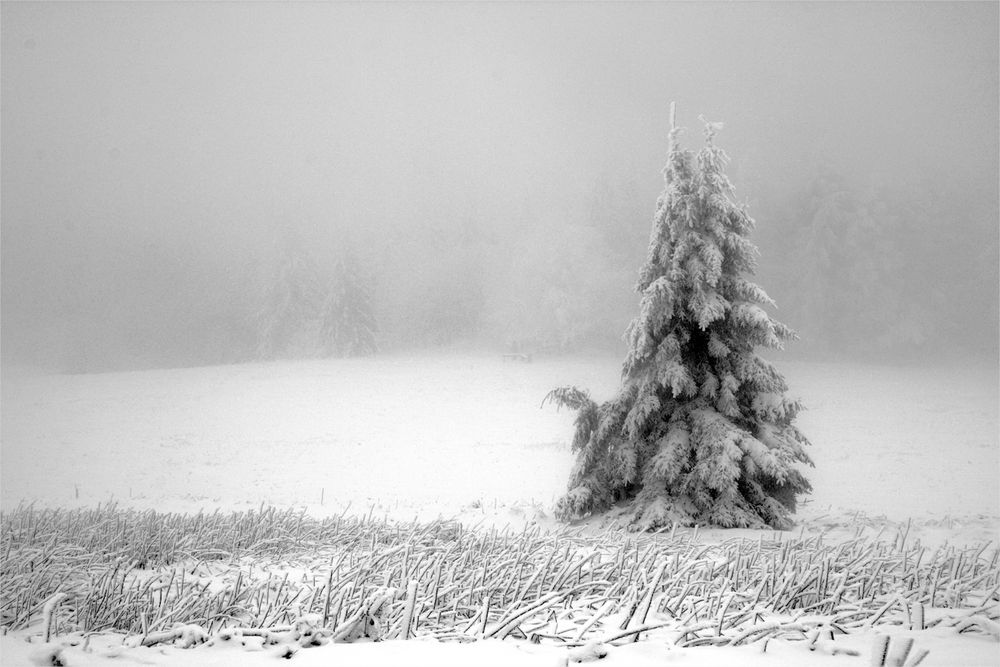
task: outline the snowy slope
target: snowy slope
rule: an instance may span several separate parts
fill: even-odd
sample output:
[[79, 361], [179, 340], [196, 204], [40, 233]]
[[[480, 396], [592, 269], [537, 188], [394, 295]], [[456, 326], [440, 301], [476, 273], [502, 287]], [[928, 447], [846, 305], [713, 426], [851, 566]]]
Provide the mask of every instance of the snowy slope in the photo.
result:
[[[537, 360], [531, 364], [503, 362], [498, 356], [386, 356], [368, 360], [322, 360], [91, 375], [58, 375], [3, 378], [2, 502], [6, 507], [25, 499], [61, 505], [115, 501], [145, 507], [188, 509], [273, 504], [305, 504], [318, 511], [338, 511], [346, 502], [446, 514], [472, 503], [535, 502], [547, 507], [564, 488], [570, 462], [571, 414], [539, 406], [548, 389], [564, 384], [587, 386], [597, 398], [608, 396], [617, 385], [619, 366], [615, 359]], [[807, 405], [798, 422], [813, 443], [812, 507], [839, 507], [892, 517], [997, 514], [1000, 503], [996, 370], [980, 367], [920, 368], [778, 362], [792, 389]]]
[[[618, 384], [617, 359], [542, 359], [530, 364], [503, 362], [498, 355], [387, 356], [366, 360], [322, 360], [92, 375], [4, 375], [0, 504], [7, 510], [22, 501], [61, 507], [90, 506], [113, 499], [121, 505], [161, 510], [240, 509], [266, 504], [306, 507], [312, 515], [371, 511], [403, 519], [458, 517], [467, 523], [552, 525], [547, 513], [564, 486], [572, 458], [568, 448], [573, 415], [539, 405], [547, 390], [566, 383], [589, 387], [597, 399], [607, 397]], [[999, 524], [997, 378], [994, 368], [963, 366], [923, 368], [778, 362], [795, 394], [809, 407], [798, 422], [812, 442], [814, 493], [799, 514], [802, 532], [838, 538], [865, 524], [873, 532], [913, 517], [913, 537], [931, 545], [945, 541], [960, 544], [996, 540]], [[442, 644], [423, 641], [329, 646], [297, 653], [294, 664], [415, 665], [482, 664], [565, 665], [567, 649], [513, 641]], [[772, 642], [765, 654], [760, 646], [685, 649], [656, 634], [637, 644], [615, 648], [602, 665], [722, 664], [773, 665], [865, 664], [876, 631], [907, 635], [903, 628], [879, 628], [842, 637], [835, 647], [856, 649], [862, 658], [808, 650], [803, 643]], [[163, 665], [273, 664], [275, 650], [222, 646], [185, 650], [167, 646], [123, 651], [119, 635], [99, 635], [84, 652], [81, 645], [62, 647], [68, 665], [99, 665], [138, 662]], [[997, 665], [997, 643], [979, 633], [960, 635], [945, 627], [916, 633], [917, 646], [932, 649], [923, 665]], [[22, 632], [0, 638], [2, 664], [48, 664], [40, 644], [22, 641], [31, 634]], [[704, 531], [702, 540], [719, 541], [752, 531]]]

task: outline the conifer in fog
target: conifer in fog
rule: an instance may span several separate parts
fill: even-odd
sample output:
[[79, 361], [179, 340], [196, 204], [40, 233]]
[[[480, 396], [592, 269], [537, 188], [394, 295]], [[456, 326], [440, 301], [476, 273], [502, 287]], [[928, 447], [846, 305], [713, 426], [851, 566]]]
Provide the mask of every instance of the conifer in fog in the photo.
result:
[[733, 201], [733, 188], [723, 171], [729, 157], [713, 141], [719, 125], [706, 122], [704, 147], [696, 154], [679, 148], [677, 127], [671, 129], [664, 190], [659, 199], [647, 255], [636, 290], [641, 293], [640, 311], [625, 334], [629, 349], [623, 366], [621, 387], [613, 399], [598, 405], [586, 391], [567, 386], [550, 392], [548, 399], [578, 411], [573, 446], [577, 456], [567, 493], [557, 504], [557, 513], [564, 521], [604, 510], [620, 500], [631, 503], [634, 528], [647, 529], [679, 523], [742, 527], [789, 527], [797, 496], [811, 490], [796, 464], [812, 464], [804, 450], [807, 440], [793, 424], [801, 405], [784, 395], [789, 387], [774, 366], [756, 354], [757, 347], [778, 348], [795, 334], [767, 314], [763, 307], [775, 305], [763, 290], [746, 277], [754, 272], [757, 250], [748, 238], [754, 223], [743, 208]]
[[327, 354], [342, 357], [364, 356], [377, 353], [377, 329], [373, 306], [372, 278], [363, 272], [353, 254], [347, 251], [335, 266], [335, 275], [323, 308], [320, 332], [321, 340]]
[[321, 297], [317, 267], [300, 240], [293, 232], [285, 229], [277, 240], [278, 254], [269, 275], [265, 275], [260, 304], [256, 314], [257, 348], [256, 353], [257, 359], [271, 359], [296, 351], [294, 347], [302, 345], [302, 339], [309, 336], [308, 329], [315, 326], [315, 316]]

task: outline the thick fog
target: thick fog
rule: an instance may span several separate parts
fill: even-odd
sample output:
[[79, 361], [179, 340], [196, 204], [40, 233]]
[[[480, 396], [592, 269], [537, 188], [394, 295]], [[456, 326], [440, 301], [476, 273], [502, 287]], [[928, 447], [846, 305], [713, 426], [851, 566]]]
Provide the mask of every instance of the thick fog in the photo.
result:
[[[569, 352], [622, 349], [620, 337], [639, 301], [632, 289], [645, 252], [666, 154], [670, 102], [676, 100], [685, 148], [702, 146], [700, 115], [726, 124], [716, 141], [733, 157], [728, 173], [758, 224], [753, 239], [761, 251], [757, 280], [778, 303], [777, 317], [801, 333], [792, 354], [880, 359], [996, 354], [998, 310], [998, 5], [994, 3], [433, 4], [191, 3], [6, 3], [2, 5], [2, 339], [4, 364], [31, 363], [66, 372], [234, 362], [259, 358], [259, 322], [267, 296], [292, 263], [321, 303], [343, 259], [369, 288], [382, 350], [462, 345]], [[317, 355], [302, 332], [274, 356]]]

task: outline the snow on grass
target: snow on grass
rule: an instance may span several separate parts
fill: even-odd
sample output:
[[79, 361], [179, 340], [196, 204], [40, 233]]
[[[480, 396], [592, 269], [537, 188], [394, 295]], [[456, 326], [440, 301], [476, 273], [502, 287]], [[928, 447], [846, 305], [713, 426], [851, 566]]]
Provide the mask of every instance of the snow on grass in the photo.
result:
[[781, 532], [702, 543], [697, 532], [674, 528], [670, 534], [638, 534], [608, 529], [592, 535], [581, 528], [544, 532], [537, 528], [469, 531], [456, 522], [399, 523], [365, 517], [316, 519], [305, 514], [266, 508], [254, 513], [179, 515], [116, 509], [41, 510], [23, 506], [3, 514], [1, 621], [6, 628], [44, 645], [51, 664], [69, 662], [65, 653], [95, 635], [115, 635], [115, 658], [125, 649], [138, 661], [145, 650], [166, 645], [179, 649], [224, 646], [289, 658], [339, 642], [419, 639], [456, 642], [514, 639], [566, 649], [561, 659], [598, 659], [641, 636], [670, 650], [745, 646], [793, 643], [817, 655], [861, 656], [857, 640], [886, 628], [916, 632], [948, 627], [953, 638], [966, 631], [976, 648], [998, 641], [1000, 550], [988, 546], [928, 549], [903, 531], [880, 540], [859, 529], [853, 539], [827, 544], [821, 535], [797, 538]]
[[[2, 399], [3, 624], [14, 631], [0, 640], [4, 664], [52, 664], [53, 652], [72, 665], [140, 661], [171, 665], [271, 663], [281, 646], [264, 646], [260, 637], [244, 637], [239, 647], [218, 642], [220, 627], [291, 625], [297, 618], [338, 601], [336, 620], [326, 619], [329, 632], [358, 633], [344, 624], [370, 607], [381, 590], [380, 632], [398, 633], [411, 579], [419, 582], [410, 608], [418, 640], [331, 645], [293, 650], [296, 664], [566, 664], [569, 642], [590, 622], [578, 640], [607, 639], [635, 604], [665, 626], [648, 631], [637, 644], [618, 638], [601, 664], [807, 664], [867, 660], [877, 633], [916, 637], [916, 647], [932, 650], [921, 665], [995, 664], [997, 606], [987, 587], [996, 577], [995, 549], [998, 524], [997, 382], [995, 368], [913, 368], [778, 362], [793, 391], [809, 408], [798, 421], [812, 442], [814, 496], [799, 510], [799, 527], [790, 533], [677, 529], [675, 536], [630, 536], [614, 527], [628, 518], [615, 512], [567, 531], [546, 517], [568, 477], [573, 414], [538, 407], [551, 387], [576, 383], [605, 398], [617, 387], [619, 366], [615, 359], [563, 359], [514, 364], [492, 356], [451, 355], [291, 362], [94, 375], [4, 375]], [[165, 644], [123, 649], [123, 638], [170, 632], [174, 622], [202, 626], [216, 645], [183, 650]], [[58, 591], [73, 595], [55, 608], [56, 642], [41, 647], [44, 604]], [[449, 555], [417, 538], [436, 527], [461, 525]], [[838, 615], [852, 609], [847, 635], [811, 635]], [[434, 601], [429, 577], [436, 572], [455, 587]], [[83, 515], [17, 507], [23, 500], [43, 507], [82, 508]], [[49, 527], [28, 541], [11, 521]], [[679, 635], [682, 622], [709, 624], [690, 635]], [[931, 628], [910, 629], [919, 608]], [[100, 519], [88, 538], [84, 515]], [[237, 606], [221, 616], [218, 605], [230, 600]], [[566, 595], [574, 581], [593, 585]], [[753, 596], [763, 613], [748, 615]], [[334, 524], [354, 533], [324, 533]], [[534, 633], [540, 644], [516, 638]]]

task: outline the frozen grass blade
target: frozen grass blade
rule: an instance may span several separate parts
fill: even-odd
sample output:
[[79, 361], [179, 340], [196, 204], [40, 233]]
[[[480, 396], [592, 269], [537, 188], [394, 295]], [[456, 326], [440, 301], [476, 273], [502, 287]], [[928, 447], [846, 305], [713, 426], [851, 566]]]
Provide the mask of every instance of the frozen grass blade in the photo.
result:
[[[729, 539], [720, 544], [696, 543], [697, 532], [645, 535], [614, 529], [593, 537], [576, 528], [545, 535], [535, 527], [520, 531], [469, 529], [453, 521], [399, 524], [370, 516], [315, 519], [303, 513], [262, 506], [250, 512], [185, 515], [125, 510], [109, 505], [77, 510], [48, 510], [25, 506], [0, 514], [0, 617], [12, 631], [40, 623], [53, 636], [69, 631], [118, 630], [143, 640], [169, 636], [175, 623], [217, 633], [239, 628], [276, 632], [312, 612], [328, 637], [346, 642], [366, 631], [361, 621], [377, 615], [381, 636], [431, 636], [456, 641], [487, 637], [533, 636], [537, 640], [576, 644], [595, 640], [636, 641], [650, 628], [672, 628], [681, 646], [743, 644], [783, 637], [818, 636], [819, 624], [802, 614], [823, 614], [828, 627], [842, 633], [889, 623], [919, 630], [943, 623], [958, 632], [997, 636], [999, 579], [997, 551], [981, 543], [967, 549], [945, 548], [933, 552], [911, 543], [910, 531], [902, 528], [891, 542], [860, 536], [828, 547], [822, 539], [759, 534], [755, 539]], [[925, 619], [925, 605], [932, 601], [953, 611], [953, 616]], [[668, 614], [672, 620], [647, 623], [651, 612]], [[388, 593], [406, 582], [405, 594]], [[772, 619], [776, 612], [794, 620]]]

